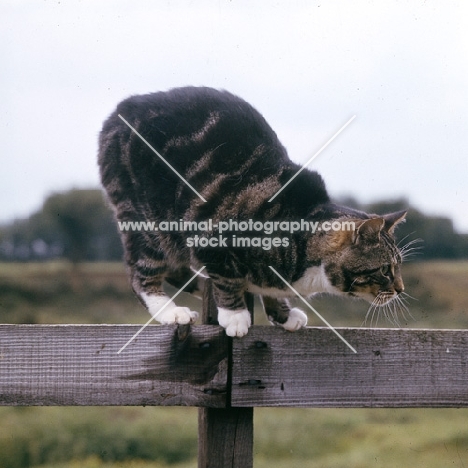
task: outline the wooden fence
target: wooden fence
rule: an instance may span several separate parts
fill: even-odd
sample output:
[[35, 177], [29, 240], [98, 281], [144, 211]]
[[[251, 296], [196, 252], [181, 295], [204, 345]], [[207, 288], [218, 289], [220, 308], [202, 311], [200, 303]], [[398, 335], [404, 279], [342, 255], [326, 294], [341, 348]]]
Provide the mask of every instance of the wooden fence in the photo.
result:
[[[229, 339], [218, 325], [207, 324], [198, 326], [148, 326], [121, 354], [116, 353], [140, 327], [131, 325], [0, 325], [0, 405], [186, 405], [199, 407], [199, 467], [246, 468], [253, 466], [253, 406], [306, 407], [468, 407], [468, 331], [460, 330], [373, 329], [355, 328], [337, 329], [357, 351], [356, 355], [328, 328], [307, 328], [292, 334], [276, 327], [254, 326], [243, 339]], [[215, 321], [215, 311], [208, 286], [205, 301], [204, 322]]]

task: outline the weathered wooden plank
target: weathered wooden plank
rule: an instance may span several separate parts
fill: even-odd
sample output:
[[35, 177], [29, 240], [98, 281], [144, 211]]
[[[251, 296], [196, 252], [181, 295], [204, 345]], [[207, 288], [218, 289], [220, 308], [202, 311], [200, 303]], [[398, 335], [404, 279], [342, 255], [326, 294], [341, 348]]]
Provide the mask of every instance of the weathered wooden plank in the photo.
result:
[[231, 401], [233, 406], [363, 407], [455, 407], [468, 406], [468, 330], [355, 329], [338, 329], [339, 333], [358, 350], [356, 355], [327, 328], [309, 328], [293, 333], [270, 327], [253, 327], [247, 336], [233, 342], [233, 359]]
[[251, 468], [253, 464], [253, 408], [199, 408], [199, 423], [198, 468]]
[[226, 402], [228, 355], [228, 341], [222, 328], [211, 326], [183, 327], [171, 326], [148, 326], [121, 354], [116, 353], [139, 329], [137, 325], [0, 325], [0, 405], [185, 405], [215, 407], [224, 407]]
[[[310, 328], [291, 334], [276, 327], [251, 327], [247, 337], [233, 340], [231, 406], [341, 406], [345, 407], [468, 406], [468, 331], [448, 330], [339, 329], [340, 333], [359, 351], [356, 355], [327, 328]], [[106, 325], [0, 325], [0, 405], [188, 405], [224, 408], [227, 404], [228, 354], [228, 340], [220, 326], [193, 326], [184, 341], [176, 326], [150, 326], [118, 356], [117, 352], [137, 330], [138, 326]]]

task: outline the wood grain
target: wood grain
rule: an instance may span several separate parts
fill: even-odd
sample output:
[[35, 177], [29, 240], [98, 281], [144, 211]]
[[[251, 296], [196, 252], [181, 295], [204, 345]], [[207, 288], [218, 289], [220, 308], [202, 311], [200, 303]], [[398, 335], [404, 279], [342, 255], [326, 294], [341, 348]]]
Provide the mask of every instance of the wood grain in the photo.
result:
[[252, 468], [253, 464], [253, 408], [200, 408], [199, 414], [198, 468]]
[[183, 340], [177, 326], [148, 326], [121, 354], [117, 354], [120, 348], [139, 330], [140, 326], [114, 325], [0, 325], [0, 405], [181, 405], [222, 407], [226, 405], [228, 365], [228, 341], [221, 327], [210, 326], [184, 327]]
[[351, 407], [455, 407], [468, 406], [468, 331], [460, 330], [361, 329], [336, 329], [359, 352], [355, 354], [327, 328], [309, 328], [293, 333], [270, 327], [254, 327], [247, 336], [233, 342], [233, 357], [231, 400], [232, 406]]
[[[187, 405], [218, 408], [266, 406], [405, 407], [468, 407], [468, 330], [337, 329], [357, 350], [356, 355], [327, 328], [309, 328], [290, 334], [280, 328], [253, 326], [246, 337], [232, 340], [232, 366], [228, 371], [230, 359], [229, 341], [221, 327], [204, 325], [186, 328], [174, 326], [149, 326], [120, 354], [116, 353], [140, 327], [123, 325], [0, 325], [0, 405]], [[233, 384], [228, 384], [229, 373]]]
[[[231, 375], [228, 371], [228, 394], [227, 407], [222, 409], [214, 408], [199, 408], [198, 427], [198, 468], [252, 468], [253, 464], [253, 408], [237, 408], [231, 407], [229, 399], [229, 392]], [[205, 280], [204, 290], [202, 318], [203, 323], [217, 323], [217, 307], [213, 297], [211, 280]], [[253, 314], [253, 295], [247, 294], [245, 298], [248, 309]], [[229, 337], [229, 346], [232, 347], [232, 339]], [[228, 367], [231, 368], [230, 358]]]

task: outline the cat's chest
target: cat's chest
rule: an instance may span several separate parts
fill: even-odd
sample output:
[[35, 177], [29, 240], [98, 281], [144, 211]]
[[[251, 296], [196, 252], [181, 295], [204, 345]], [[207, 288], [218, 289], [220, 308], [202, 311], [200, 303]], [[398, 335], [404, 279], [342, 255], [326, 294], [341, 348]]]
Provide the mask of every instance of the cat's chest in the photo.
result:
[[[333, 292], [333, 288], [325, 272], [323, 265], [319, 266], [316, 266], [306, 269], [303, 276], [298, 280], [292, 283], [291, 286], [300, 294], [306, 297], [316, 293]], [[290, 288], [282, 289], [276, 288], [260, 287], [249, 282], [248, 291], [254, 294], [258, 294], [267, 296], [280, 298], [283, 297], [292, 297], [295, 293]]]

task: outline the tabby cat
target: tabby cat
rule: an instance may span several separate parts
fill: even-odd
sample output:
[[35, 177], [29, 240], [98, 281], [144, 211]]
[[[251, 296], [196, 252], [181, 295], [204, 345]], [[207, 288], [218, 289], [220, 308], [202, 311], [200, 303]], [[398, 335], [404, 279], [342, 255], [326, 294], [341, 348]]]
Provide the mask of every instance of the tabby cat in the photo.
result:
[[[292, 162], [274, 132], [259, 112], [243, 100], [227, 92], [204, 87], [185, 87], [151, 94], [130, 97], [119, 104], [116, 110], [105, 122], [100, 137], [99, 160], [101, 179], [118, 222], [150, 221], [162, 226], [170, 222], [198, 222], [199, 231], [158, 229], [120, 230], [133, 290], [154, 317], [162, 324], [195, 322], [197, 314], [188, 308], [176, 306], [163, 292], [163, 281], [179, 286], [204, 266], [203, 274], [211, 278], [220, 324], [229, 336], [243, 337], [252, 322], [244, 300], [246, 291], [260, 295], [270, 322], [292, 331], [305, 327], [307, 315], [298, 308], [291, 308], [287, 299], [295, 294], [278, 275], [304, 297], [323, 292], [366, 299], [378, 307], [398, 298], [404, 287], [400, 273], [401, 253], [394, 240], [393, 230], [407, 215], [404, 211], [383, 216], [371, 215], [331, 203], [321, 176], [314, 171], [304, 170], [278, 194], [279, 190], [299, 171], [300, 166]], [[304, 223], [320, 223], [338, 221], [353, 221], [356, 229], [284, 231], [282, 222], [300, 221]], [[271, 222], [272, 229], [268, 236], [251, 229], [238, 230], [235, 222], [244, 227], [249, 222]], [[218, 224], [230, 221], [229, 229], [221, 235]], [[193, 289], [197, 282], [193, 280], [186, 289]], [[205, 228], [208, 221], [212, 223], [211, 230]]]

